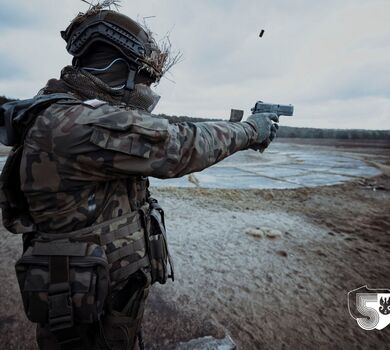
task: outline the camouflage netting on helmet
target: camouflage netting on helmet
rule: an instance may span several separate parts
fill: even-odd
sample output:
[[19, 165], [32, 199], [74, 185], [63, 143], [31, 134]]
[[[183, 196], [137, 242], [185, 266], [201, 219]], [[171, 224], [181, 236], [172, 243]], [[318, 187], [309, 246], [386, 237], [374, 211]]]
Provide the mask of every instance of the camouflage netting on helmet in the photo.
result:
[[145, 26], [118, 12], [110, 9], [111, 6], [119, 7], [119, 1], [113, 0], [109, 0], [101, 1], [96, 4], [83, 0], [91, 6], [85, 13], [79, 13], [66, 30], [61, 33], [63, 38], [67, 43], [67, 51], [76, 58], [82, 56], [91, 45], [96, 42], [103, 42], [113, 46], [120, 51], [129, 62], [137, 67], [137, 70], [146, 72], [157, 82], [176, 63], [180, 60], [180, 54], [171, 55], [171, 46], [168, 38], [157, 43], [152, 32]]

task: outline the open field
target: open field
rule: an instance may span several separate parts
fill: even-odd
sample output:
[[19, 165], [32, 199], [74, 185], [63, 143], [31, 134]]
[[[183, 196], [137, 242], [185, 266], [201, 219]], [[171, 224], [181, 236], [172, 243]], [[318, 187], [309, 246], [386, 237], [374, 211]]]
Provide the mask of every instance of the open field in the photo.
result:
[[[390, 288], [390, 154], [387, 146], [365, 147], [348, 144], [343, 146], [342, 152], [350, 152], [363, 161], [381, 170], [382, 174], [371, 178], [354, 177], [351, 181], [331, 186], [289, 189], [246, 189], [155, 188], [151, 191], [165, 209], [171, 249], [176, 269], [176, 281], [165, 286], [153, 286], [145, 316], [145, 337], [148, 349], [174, 349], [177, 343], [208, 335], [219, 337], [229, 334], [241, 349], [386, 349], [390, 341], [390, 327], [380, 331], [363, 331], [349, 315], [347, 307], [347, 292], [363, 285], [373, 288]], [[0, 339], [4, 349], [36, 349], [33, 338], [33, 326], [25, 320], [12, 266], [20, 254], [20, 238], [3, 232], [0, 248]], [[319, 147], [323, 150], [338, 150], [330, 145], [315, 146], [311, 144], [307, 147]]]

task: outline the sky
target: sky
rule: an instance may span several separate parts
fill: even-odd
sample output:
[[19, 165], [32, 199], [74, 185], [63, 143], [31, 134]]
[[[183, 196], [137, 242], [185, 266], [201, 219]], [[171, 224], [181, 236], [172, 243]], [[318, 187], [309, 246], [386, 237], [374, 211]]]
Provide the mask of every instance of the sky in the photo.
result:
[[[281, 117], [281, 125], [305, 127], [338, 128], [390, 129], [390, 0], [384, 0], [208, 0], [147, 0], [137, 1], [123, 0], [120, 11], [134, 19], [145, 21], [161, 40], [168, 32], [173, 48], [183, 53], [183, 61], [174, 67], [155, 89], [162, 97], [155, 113], [206, 118], [229, 118], [231, 108], [244, 110], [247, 116], [257, 100], [275, 103], [295, 105], [294, 117]], [[31, 98], [51, 78], [58, 78], [62, 67], [71, 63], [71, 56], [65, 51], [65, 43], [60, 35], [77, 13], [87, 10], [89, 6], [78, 0], [23, 0], [11, 1], [0, 0], [0, 95], [17, 98]], [[265, 32], [261, 39], [258, 35], [263, 28]]]

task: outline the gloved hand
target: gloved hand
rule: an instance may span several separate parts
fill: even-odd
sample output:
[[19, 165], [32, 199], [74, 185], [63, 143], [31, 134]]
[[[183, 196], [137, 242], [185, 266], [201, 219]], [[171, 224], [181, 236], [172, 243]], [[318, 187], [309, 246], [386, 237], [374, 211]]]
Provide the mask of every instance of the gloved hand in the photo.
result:
[[250, 124], [254, 128], [257, 133], [257, 136], [255, 140], [253, 140], [249, 148], [254, 150], [258, 150], [262, 153], [269, 145], [273, 140], [279, 127], [277, 123], [279, 122], [279, 118], [276, 114], [272, 113], [257, 113], [252, 115], [247, 118], [246, 123]]

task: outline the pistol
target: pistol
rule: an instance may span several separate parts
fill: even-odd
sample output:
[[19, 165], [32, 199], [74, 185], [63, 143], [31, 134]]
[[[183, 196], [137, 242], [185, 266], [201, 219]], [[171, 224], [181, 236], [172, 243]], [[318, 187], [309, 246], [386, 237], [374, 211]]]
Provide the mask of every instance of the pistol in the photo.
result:
[[[256, 113], [274, 113], [280, 116], [292, 116], [295, 108], [291, 105], [283, 105], [279, 104], [265, 103], [262, 101], [258, 101], [255, 105], [251, 110], [253, 114]], [[232, 109], [230, 119], [231, 122], [240, 122], [244, 115], [244, 111], [235, 109]]]
[[278, 115], [279, 116], [293, 116], [294, 108], [290, 103], [290, 105], [286, 105], [267, 103], [260, 101], [259, 100], [251, 110], [253, 114], [256, 113], [273, 113]]

